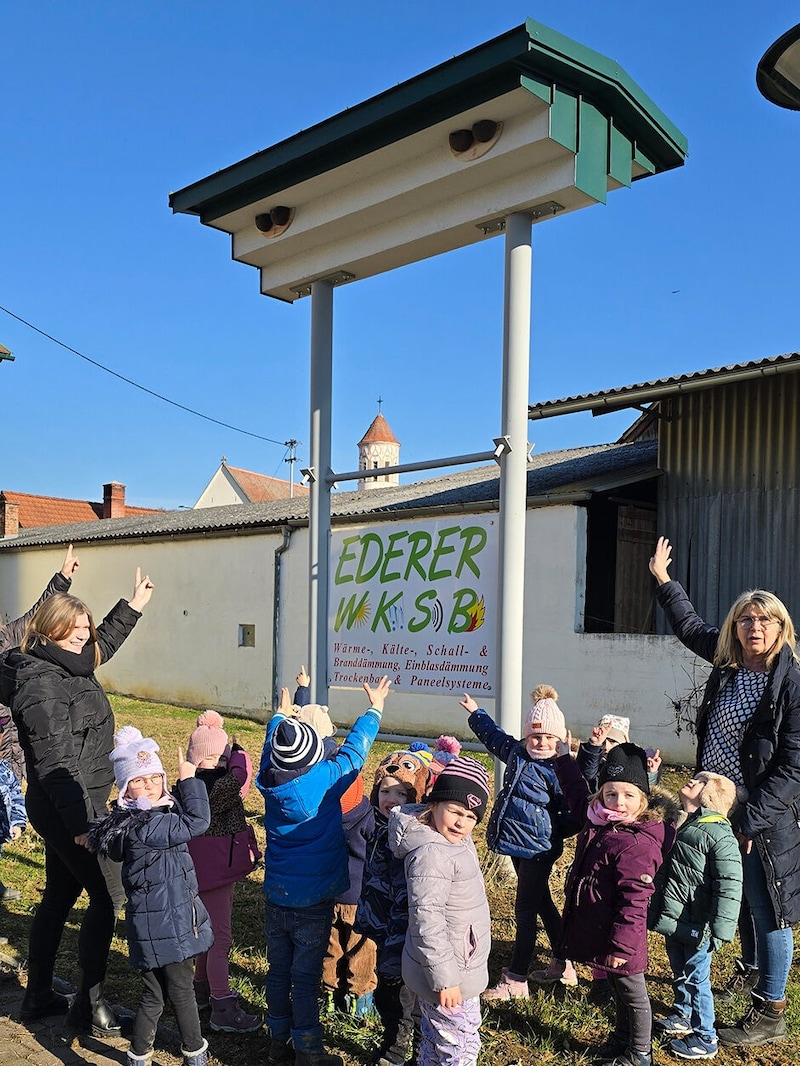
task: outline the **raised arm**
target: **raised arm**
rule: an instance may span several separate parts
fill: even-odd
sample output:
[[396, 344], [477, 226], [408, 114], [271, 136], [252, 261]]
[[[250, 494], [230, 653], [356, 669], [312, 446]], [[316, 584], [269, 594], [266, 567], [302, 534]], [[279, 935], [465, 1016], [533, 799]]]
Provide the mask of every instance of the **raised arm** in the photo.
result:
[[649, 569], [657, 581], [659, 585], [663, 584], [671, 580], [668, 572], [668, 568], [671, 562], [672, 547], [668, 539], [661, 535], [658, 540], [653, 555], [649, 561]]

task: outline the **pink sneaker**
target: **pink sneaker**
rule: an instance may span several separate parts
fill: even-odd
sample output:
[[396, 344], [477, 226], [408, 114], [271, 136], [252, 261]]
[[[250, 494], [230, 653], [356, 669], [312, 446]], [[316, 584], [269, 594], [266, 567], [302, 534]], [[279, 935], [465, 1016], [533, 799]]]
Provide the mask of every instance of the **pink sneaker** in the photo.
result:
[[542, 984], [559, 983], [567, 987], [576, 987], [578, 983], [578, 977], [571, 960], [561, 960], [553, 958], [546, 969], [531, 972], [528, 976], [531, 981]]
[[498, 984], [493, 988], [488, 989], [483, 993], [481, 998], [488, 1001], [495, 1000], [505, 1000], [513, 998], [529, 998], [529, 993], [527, 981], [524, 975], [515, 974], [503, 967], [501, 974], [501, 978]]

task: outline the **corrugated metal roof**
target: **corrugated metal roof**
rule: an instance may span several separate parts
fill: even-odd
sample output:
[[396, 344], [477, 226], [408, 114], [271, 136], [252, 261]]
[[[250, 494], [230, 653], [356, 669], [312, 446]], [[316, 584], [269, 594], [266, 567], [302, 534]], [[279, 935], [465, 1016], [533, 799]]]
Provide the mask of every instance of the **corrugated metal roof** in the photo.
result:
[[[306, 497], [248, 504], [159, 512], [154, 514], [32, 530], [0, 541], [0, 551], [31, 546], [127, 539], [232, 532], [291, 524], [307, 524], [309, 502]], [[527, 496], [543, 502], [559, 503], [559, 497], [566, 501], [572, 493], [597, 490], [658, 474], [656, 441], [637, 441], [565, 450], [534, 455], [528, 473]], [[333, 518], [378, 517], [389, 519], [396, 512], [414, 510], [498, 506], [500, 469], [494, 463], [411, 484], [384, 488], [380, 494], [365, 492], [335, 493], [332, 497]]]
[[529, 405], [529, 419], [537, 419], [589, 410], [600, 413], [653, 402], [680, 393], [715, 387], [725, 383], [773, 375], [800, 371], [800, 353], [796, 352], [763, 359], [728, 365], [627, 386]]

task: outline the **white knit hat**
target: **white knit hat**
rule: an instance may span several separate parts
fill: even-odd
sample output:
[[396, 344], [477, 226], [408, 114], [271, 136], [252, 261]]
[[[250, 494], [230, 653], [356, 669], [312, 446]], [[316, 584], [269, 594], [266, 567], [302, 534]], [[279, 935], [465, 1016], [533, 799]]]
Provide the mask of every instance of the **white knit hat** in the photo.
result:
[[556, 737], [565, 742], [567, 733], [565, 719], [556, 701], [558, 697], [556, 690], [551, 686], [543, 684], [537, 686], [532, 693], [533, 704], [525, 720], [524, 736], [548, 734]]
[[118, 806], [125, 806], [123, 798], [129, 782], [136, 777], [162, 774], [164, 793], [168, 792], [167, 777], [158, 755], [159, 745], [151, 738], [144, 738], [140, 730], [133, 726], [122, 726], [114, 736], [115, 747], [109, 757], [113, 764], [116, 783], [119, 789]]

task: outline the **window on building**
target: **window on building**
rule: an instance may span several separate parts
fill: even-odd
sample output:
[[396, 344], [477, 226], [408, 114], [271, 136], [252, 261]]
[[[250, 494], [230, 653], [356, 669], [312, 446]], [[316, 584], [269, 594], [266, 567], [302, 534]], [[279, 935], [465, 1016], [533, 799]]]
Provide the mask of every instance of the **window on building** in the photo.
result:
[[657, 506], [656, 479], [608, 492], [594, 494], [587, 506], [587, 544], [584, 631], [588, 633], [655, 633], [653, 583], [647, 567], [657, 535]]

